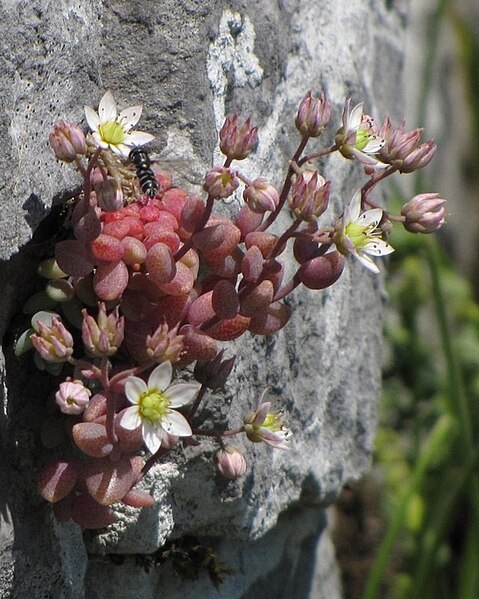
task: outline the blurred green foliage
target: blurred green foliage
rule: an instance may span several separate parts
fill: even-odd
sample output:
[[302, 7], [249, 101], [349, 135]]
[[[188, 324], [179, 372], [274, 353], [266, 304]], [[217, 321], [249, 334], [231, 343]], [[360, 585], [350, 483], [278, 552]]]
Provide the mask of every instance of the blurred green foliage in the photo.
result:
[[[387, 527], [362, 598], [401, 599], [479, 599], [479, 307], [472, 284], [459, 275], [434, 236], [408, 235], [398, 226], [390, 240], [396, 251], [390, 262], [389, 297], [389, 316], [386, 323], [386, 336], [390, 354], [384, 369], [384, 388], [376, 450], [376, 463], [382, 474], [381, 502]], [[457, 56], [462, 72], [471, 128], [475, 139], [479, 133], [479, 39], [469, 14], [462, 14], [456, 2], [438, 0], [429, 20], [428, 42], [417, 118], [422, 125], [428, 121], [425, 114], [438, 46], [441, 42], [441, 26], [446, 23], [455, 33]], [[416, 179], [416, 193], [421, 192], [421, 175]], [[476, 165], [472, 177], [479, 177]]]

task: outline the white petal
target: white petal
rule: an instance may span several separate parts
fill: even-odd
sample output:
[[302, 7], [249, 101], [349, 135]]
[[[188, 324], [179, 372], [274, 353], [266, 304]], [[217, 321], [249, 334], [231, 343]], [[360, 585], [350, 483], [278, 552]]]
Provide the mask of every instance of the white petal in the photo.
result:
[[384, 139], [378, 136], [374, 136], [367, 144], [363, 149], [362, 151], [365, 153], [375, 154], [376, 153], [383, 147], [385, 143]]
[[362, 120], [364, 103], [361, 102], [354, 107], [350, 113], [347, 126], [348, 130], [357, 130], [361, 124]]
[[365, 254], [355, 253], [357, 254], [353, 254], [367, 269], [376, 274], [380, 272], [379, 268], [377, 266], [371, 258]]
[[172, 408], [180, 407], [189, 403], [194, 399], [199, 390], [201, 386], [199, 383], [178, 383], [178, 384], [171, 386], [168, 390], [166, 394]]
[[96, 131], [97, 130], [100, 123], [100, 120], [98, 115], [92, 108], [88, 106], [84, 106], [84, 109], [85, 115], [88, 125], [92, 131]]
[[172, 368], [171, 362], [167, 361], [162, 363], [153, 370], [148, 380], [148, 389], [156, 389], [162, 391], [166, 390], [171, 382], [173, 369]]
[[110, 144], [109, 146], [112, 151], [116, 154], [124, 158], [128, 158], [131, 150], [132, 149], [123, 143], [120, 144], [115, 144], [117, 145]]
[[161, 426], [167, 433], [178, 436], [189, 436], [193, 433], [188, 422], [184, 416], [178, 412], [173, 410], [169, 410], [166, 416], [162, 419]]
[[361, 249], [361, 251], [371, 255], [378, 256], [388, 255], [394, 251], [394, 248], [390, 244], [383, 240], [378, 238], [370, 241]]
[[343, 125], [346, 130], [345, 132], [347, 132], [347, 128], [349, 117], [349, 112], [350, 108], [351, 98], [348, 98], [345, 103], [343, 107], [341, 119]]
[[129, 131], [133, 126], [137, 124], [141, 116], [142, 110], [142, 105], [138, 105], [133, 107], [128, 108], [121, 111], [118, 117], [117, 122], [121, 124], [125, 131]]
[[264, 442], [275, 448], [282, 449], [291, 449], [285, 440], [286, 436], [285, 433], [281, 432], [276, 433], [268, 429], [262, 428], [259, 432], [260, 436]]
[[126, 409], [123, 414], [119, 422], [120, 426], [125, 429], [130, 430], [134, 430], [141, 425], [141, 417], [140, 419], [138, 408], [133, 406]]
[[125, 392], [126, 396], [130, 403], [137, 404], [139, 403], [139, 399], [142, 394], [148, 391], [147, 385], [144, 380], [138, 377], [132, 376], [127, 378], [125, 385]]
[[141, 131], [132, 131], [125, 136], [125, 141], [128, 145], [139, 146], [143, 145], [152, 141], [155, 137], [148, 133]]
[[360, 213], [361, 207], [361, 191], [359, 188], [355, 193], [351, 201], [347, 207], [346, 207], [343, 219], [344, 224], [346, 227], [349, 223], [357, 221]]
[[161, 445], [161, 431], [158, 427], [154, 426], [150, 423], [145, 421], [143, 424], [142, 434], [144, 442], [147, 447], [151, 453], [156, 453]]
[[102, 148], [104, 149], [106, 149], [110, 146], [105, 142], [104, 142], [100, 135], [96, 130], [92, 135], [94, 141], [97, 146]]
[[109, 89], [104, 95], [100, 101], [99, 105], [98, 112], [100, 119], [100, 123], [105, 123], [115, 121], [117, 114], [116, 103], [112, 93]]
[[359, 216], [357, 220], [357, 223], [363, 226], [368, 227], [374, 225], [374, 229], [378, 226], [382, 218], [383, 210], [379, 208], [368, 210]]

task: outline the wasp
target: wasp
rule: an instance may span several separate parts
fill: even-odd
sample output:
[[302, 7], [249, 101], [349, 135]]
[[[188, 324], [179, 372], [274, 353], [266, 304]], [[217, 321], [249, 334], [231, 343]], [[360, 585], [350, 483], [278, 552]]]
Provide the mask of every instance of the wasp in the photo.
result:
[[149, 197], [154, 198], [158, 191], [158, 184], [154, 173], [151, 168], [151, 161], [146, 150], [140, 147], [136, 147], [131, 150], [129, 157], [130, 160], [136, 168], [136, 172], [140, 185], [141, 191]]

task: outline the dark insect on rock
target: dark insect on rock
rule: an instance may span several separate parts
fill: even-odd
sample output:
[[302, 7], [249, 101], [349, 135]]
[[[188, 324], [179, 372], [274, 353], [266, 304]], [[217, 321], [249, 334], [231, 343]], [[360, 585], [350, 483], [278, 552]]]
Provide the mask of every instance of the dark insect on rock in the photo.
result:
[[158, 191], [158, 184], [154, 173], [151, 168], [151, 162], [149, 157], [147, 151], [139, 147], [134, 147], [129, 154], [129, 158], [135, 167], [141, 190], [146, 196], [154, 198]]

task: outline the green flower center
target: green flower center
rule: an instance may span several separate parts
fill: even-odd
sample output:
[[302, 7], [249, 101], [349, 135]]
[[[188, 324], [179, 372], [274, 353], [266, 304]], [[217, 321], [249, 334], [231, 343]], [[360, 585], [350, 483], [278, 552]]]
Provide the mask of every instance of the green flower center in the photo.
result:
[[147, 420], [152, 423], [156, 423], [163, 419], [167, 413], [169, 408], [170, 402], [164, 393], [156, 389], [149, 389], [140, 396], [139, 401], [139, 412], [140, 416], [143, 420]]
[[101, 137], [104, 142], [110, 144], [114, 145], [118, 145], [123, 142], [126, 135], [126, 133], [122, 125], [115, 121], [110, 121], [100, 125], [99, 128], [99, 132]]
[[346, 226], [345, 230], [345, 234], [358, 250], [363, 248], [376, 237], [381, 237], [381, 231], [374, 232], [375, 226], [364, 226], [359, 224], [355, 222], [351, 222]]
[[262, 428], [265, 428], [273, 432], [277, 432], [281, 430], [281, 420], [279, 416], [275, 412], [271, 412], [267, 414], [267, 415], [262, 425]]
[[371, 139], [371, 136], [368, 130], [363, 129], [359, 129], [356, 134], [356, 139], [355, 148], [360, 151], [361, 151], [367, 146]]

